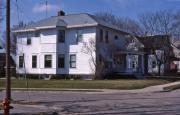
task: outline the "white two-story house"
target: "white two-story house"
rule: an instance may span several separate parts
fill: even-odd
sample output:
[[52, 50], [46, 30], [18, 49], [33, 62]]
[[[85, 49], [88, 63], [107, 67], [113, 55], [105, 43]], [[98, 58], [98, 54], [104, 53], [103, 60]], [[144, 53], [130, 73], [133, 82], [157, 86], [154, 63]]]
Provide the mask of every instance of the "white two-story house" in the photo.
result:
[[[144, 53], [140, 50], [143, 46], [138, 40], [129, 34], [120, 30], [120, 29], [101, 20], [92, 15], [83, 13], [84, 14], [75, 14], [62, 16], [60, 15], [47, 18], [32, 24], [30, 24], [25, 27], [14, 30], [17, 38], [17, 54], [16, 58], [17, 66], [17, 74], [32, 74], [37, 75], [44, 74], [67, 75], [94, 75], [98, 71], [97, 66], [97, 60], [103, 60], [106, 64], [104, 73], [111, 72], [116, 72], [128, 74], [139, 73], [144, 73], [144, 66], [143, 62]], [[94, 48], [92, 48], [91, 54], [83, 52], [87, 49], [85, 49], [84, 44], [88, 45], [90, 43], [94, 43]], [[94, 58], [94, 61], [91, 59]]]

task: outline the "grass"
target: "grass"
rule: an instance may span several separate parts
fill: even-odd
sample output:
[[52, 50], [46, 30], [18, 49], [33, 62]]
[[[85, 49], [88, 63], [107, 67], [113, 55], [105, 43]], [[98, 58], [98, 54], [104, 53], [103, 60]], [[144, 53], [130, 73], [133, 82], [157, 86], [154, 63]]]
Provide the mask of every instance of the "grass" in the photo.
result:
[[[128, 89], [137, 89], [144, 88], [150, 86], [164, 84], [169, 83], [169, 81], [165, 80], [155, 79], [149, 80], [128, 80], [130, 79], [122, 80], [94, 80], [90, 81], [78, 80], [52, 80], [48, 81], [42, 80], [34, 80], [30, 79], [32, 80], [28, 80], [29, 84], [29, 88], [49, 88], [66, 89], [119, 89], [123, 90]], [[12, 88], [26, 88], [26, 80], [12, 80]], [[0, 80], [0, 88], [5, 88], [5, 82], [4, 80]]]

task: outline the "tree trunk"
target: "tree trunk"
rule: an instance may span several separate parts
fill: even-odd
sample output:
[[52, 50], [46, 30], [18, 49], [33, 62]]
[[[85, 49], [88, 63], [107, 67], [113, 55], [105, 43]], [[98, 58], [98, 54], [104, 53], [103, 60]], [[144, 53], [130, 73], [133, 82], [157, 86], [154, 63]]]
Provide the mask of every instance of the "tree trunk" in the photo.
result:
[[161, 64], [158, 64], [158, 75], [161, 76]]

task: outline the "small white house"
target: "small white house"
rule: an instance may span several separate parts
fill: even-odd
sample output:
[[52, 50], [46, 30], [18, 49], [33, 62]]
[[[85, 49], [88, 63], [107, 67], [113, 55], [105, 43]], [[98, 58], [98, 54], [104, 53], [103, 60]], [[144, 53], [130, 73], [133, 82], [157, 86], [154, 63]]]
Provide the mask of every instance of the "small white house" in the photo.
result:
[[[17, 37], [17, 52], [16, 61], [18, 65], [16, 69], [18, 74], [24, 74], [24, 73], [37, 75], [42, 74], [70, 75], [94, 75], [98, 71], [97, 64], [97, 60], [104, 60], [106, 67], [104, 73], [111, 72], [117, 72], [125, 74], [144, 73], [144, 59], [143, 61], [144, 53], [140, 50], [143, 46], [136, 38], [132, 36], [128, 33], [122, 31], [118, 28], [103, 21], [92, 15], [83, 13], [84, 14], [76, 14], [61, 16], [56, 16], [48, 18], [26, 26], [26, 27], [13, 30]], [[83, 52], [88, 47], [84, 47], [85, 44], [91, 46], [93, 45], [91, 53]], [[135, 47], [136, 43], [140, 44]]]

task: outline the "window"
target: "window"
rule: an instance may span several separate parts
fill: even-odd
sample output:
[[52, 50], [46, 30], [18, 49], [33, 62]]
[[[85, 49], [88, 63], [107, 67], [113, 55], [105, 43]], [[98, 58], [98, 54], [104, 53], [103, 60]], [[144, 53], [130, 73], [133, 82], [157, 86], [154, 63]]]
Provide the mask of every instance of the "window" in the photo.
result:
[[100, 42], [103, 42], [103, 31], [104, 30], [100, 29]]
[[64, 68], [65, 66], [65, 55], [63, 54], [59, 54], [58, 57], [58, 68]]
[[51, 68], [52, 66], [52, 55], [45, 55], [44, 59], [45, 57], [44, 61], [45, 65], [45, 68]]
[[156, 68], [156, 61], [153, 61], [152, 64], [152, 68]]
[[32, 56], [32, 68], [37, 68], [37, 56], [33, 55], [35, 56]]
[[27, 45], [31, 45], [31, 38], [27, 38]]
[[35, 37], [40, 37], [40, 32], [38, 31], [35, 32]]
[[31, 34], [28, 34], [27, 37], [27, 45], [31, 45]]
[[113, 38], [116, 40], [118, 40], [118, 36], [117, 35]]
[[23, 68], [24, 56], [19, 56], [19, 68]]
[[109, 43], [109, 32], [107, 30], [106, 33], [105, 39], [106, 43]]
[[75, 54], [71, 54], [70, 57], [70, 68], [76, 68], [76, 55]]
[[81, 30], [77, 30], [76, 35], [76, 40], [77, 44], [78, 42], [82, 42], [83, 38], [83, 31]]
[[65, 30], [59, 30], [58, 33], [58, 42], [60, 43], [64, 43], [65, 41]]

